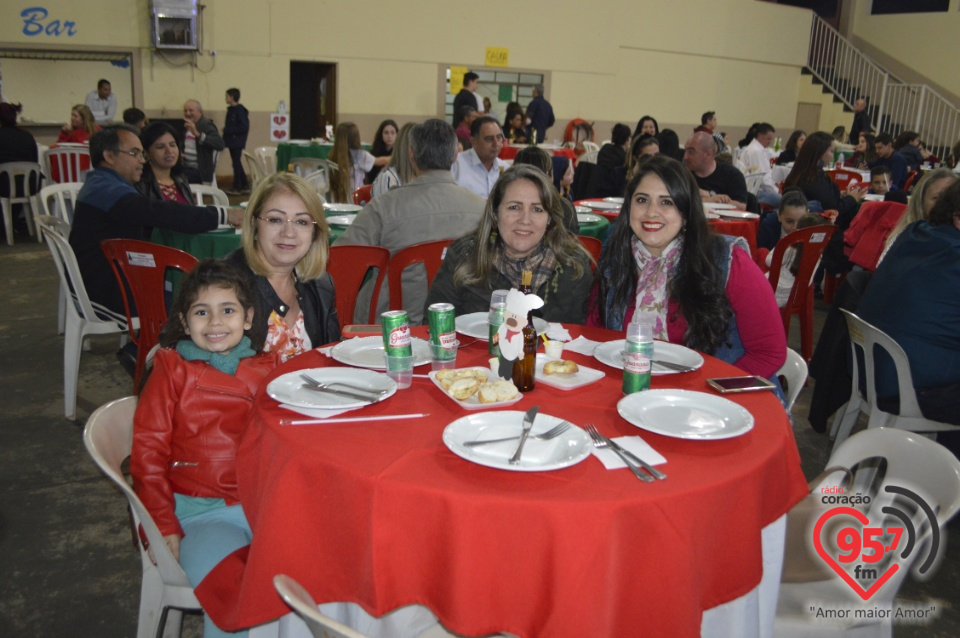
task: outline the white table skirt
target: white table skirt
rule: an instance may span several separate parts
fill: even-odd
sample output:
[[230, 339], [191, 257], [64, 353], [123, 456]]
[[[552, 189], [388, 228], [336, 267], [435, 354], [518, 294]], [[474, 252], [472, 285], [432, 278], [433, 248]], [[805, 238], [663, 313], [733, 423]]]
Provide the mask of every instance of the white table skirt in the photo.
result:
[[[741, 638], [772, 638], [783, 561], [786, 518], [785, 514], [762, 530], [763, 576], [757, 587], [741, 597], [705, 611], [702, 616], [701, 638], [723, 638], [734, 636]], [[450, 635], [442, 631], [434, 614], [427, 607], [412, 605], [398, 609], [376, 619], [354, 603], [326, 603], [318, 606], [321, 612], [373, 638], [405, 638]], [[308, 628], [295, 614], [290, 613], [275, 621], [250, 629], [249, 638], [313, 638]]]

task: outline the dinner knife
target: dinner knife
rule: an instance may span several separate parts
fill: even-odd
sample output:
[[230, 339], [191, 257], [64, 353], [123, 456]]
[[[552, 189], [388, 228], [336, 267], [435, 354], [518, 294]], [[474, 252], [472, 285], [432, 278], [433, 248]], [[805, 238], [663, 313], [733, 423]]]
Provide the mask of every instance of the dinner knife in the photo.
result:
[[377, 402], [380, 398], [376, 396], [365, 395], [344, 390], [337, 390], [330, 388], [322, 388], [314, 386], [306, 382], [302, 387], [313, 392], [334, 394], [333, 395], [346, 397], [371, 403]]
[[652, 359], [652, 363], [659, 366], [679, 372], [686, 372], [693, 371], [695, 368], [688, 366], [667, 361], [656, 359]]
[[520, 460], [522, 451], [531, 429], [536, 415], [539, 409], [539, 406], [534, 406], [527, 411], [523, 418], [523, 428], [517, 450], [516, 451], [509, 461], [512, 464], [518, 464]]
[[667, 475], [654, 467], [639, 457], [635, 454], [619, 445], [617, 442], [599, 433], [600, 437], [606, 440], [613, 449], [618, 450], [624, 455], [628, 456], [633, 461], [659, 480], [663, 480], [667, 478]]

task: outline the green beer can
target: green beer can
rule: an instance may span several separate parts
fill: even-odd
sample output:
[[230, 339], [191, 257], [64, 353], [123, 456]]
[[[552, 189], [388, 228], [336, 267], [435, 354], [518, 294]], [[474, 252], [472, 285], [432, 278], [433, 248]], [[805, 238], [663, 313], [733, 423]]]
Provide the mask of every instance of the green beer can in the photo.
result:
[[455, 310], [453, 304], [447, 303], [436, 303], [428, 306], [427, 313], [430, 339], [432, 344], [439, 346], [444, 350], [436, 356], [438, 360], [445, 361], [456, 359], [456, 350], [450, 350], [457, 340], [455, 322]]
[[407, 312], [403, 310], [397, 310], [381, 313], [382, 333], [386, 356], [397, 357], [412, 356], [412, 344]]

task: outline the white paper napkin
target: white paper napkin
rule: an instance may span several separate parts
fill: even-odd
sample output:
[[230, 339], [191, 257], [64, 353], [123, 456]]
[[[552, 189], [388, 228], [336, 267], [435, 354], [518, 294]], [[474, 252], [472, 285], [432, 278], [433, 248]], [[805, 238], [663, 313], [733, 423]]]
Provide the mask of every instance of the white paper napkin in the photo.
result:
[[589, 356], [593, 356], [594, 350], [601, 343], [596, 341], [590, 340], [580, 336], [564, 345], [565, 350], [583, 354]]
[[280, 403], [280, 407], [287, 409], [312, 418], [325, 419], [358, 409], [360, 407], [339, 409], [331, 409], [309, 408]]
[[[666, 459], [639, 436], [624, 436], [611, 439], [625, 449], [631, 452], [650, 465], [657, 465], [666, 463]], [[603, 449], [593, 448], [592, 452], [603, 464], [607, 470], [625, 468], [626, 464], [621, 459], [611, 448]]]
[[332, 345], [333, 346], [321, 347], [316, 348], [316, 350], [325, 355], [329, 357], [331, 356], [331, 352], [334, 346]]
[[563, 327], [561, 323], [548, 323], [548, 327], [546, 333], [547, 338], [552, 341], [560, 341], [567, 342], [571, 340], [571, 336], [568, 330]]

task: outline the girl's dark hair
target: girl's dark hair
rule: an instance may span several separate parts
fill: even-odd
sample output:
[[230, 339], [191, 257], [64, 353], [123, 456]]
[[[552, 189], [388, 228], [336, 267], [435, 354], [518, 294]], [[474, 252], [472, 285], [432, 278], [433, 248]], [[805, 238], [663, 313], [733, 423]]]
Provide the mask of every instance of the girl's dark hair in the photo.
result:
[[[711, 354], [725, 344], [729, 324], [733, 317], [733, 312], [724, 291], [724, 275], [715, 264], [726, 249], [726, 241], [711, 233], [704, 211], [698, 186], [692, 174], [679, 162], [662, 154], [643, 163], [627, 187], [625, 200], [617, 221], [613, 224], [597, 269], [600, 285], [598, 300], [601, 319], [605, 324], [606, 296], [612, 289], [614, 306], [628, 308], [635, 298], [638, 275], [630, 244], [634, 234], [629, 222], [632, 197], [644, 177], [651, 174], [661, 178], [684, 222], [680, 234], [683, 251], [674, 276], [668, 283], [668, 296], [678, 302], [680, 313], [687, 319], [688, 329], [684, 337], [685, 345]], [[612, 281], [606, 280], [605, 273], [612, 273]]]
[[835, 142], [834, 136], [822, 131], [818, 131], [809, 135], [799, 153], [792, 169], [784, 182], [784, 189], [796, 186], [806, 186], [812, 183], [822, 170], [820, 163], [822, 157], [832, 146]]
[[794, 187], [784, 191], [779, 207], [778, 211], [781, 212], [787, 207], [801, 207], [806, 210], [808, 207], [808, 201], [803, 192], [800, 188]]
[[185, 322], [190, 307], [196, 300], [204, 288], [215, 287], [233, 290], [236, 294], [244, 313], [251, 309], [255, 310], [250, 328], [245, 334], [251, 339], [251, 347], [258, 353], [266, 341], [265, 328], [267, 317], [261, 316], [256, 299], [255, 285], [251, 277], [227, 261], [216, 259], [207, 259], [202, 261], [189, 273], [184, 276], [169, 313], [168, 320], [161, 333], [159, 340], [161, 347], [175, 347], [177, 342], [188, 338]]
[[17, 117], [22, 109], [22, 105], [18, 103], [17, 104], [7, 103], [0, 103], [0, 126], [15, 127], [17, 126]]
[[660, 149], [660, 153], [678, 160], [682, 158], [683, 150], [680, 145], [679, 137], [675, 131], [671, 129], [663, 129], [658, 135]]
[[920, 137], [919, 133], [914, 131], [904, 131], [895, 139], [893, 145], [895, 150], [898, 150], [909, 144]]
[[641, 134], [643, 126], [647, 121], [651, 121], [654, 125], [655, 131], [654, 135], [659, 135], [660, 131], [658, 123], [656, 119], [648, 115], [644, 115], [638, 122], [634, 131], [633, 136], [635, 137]]
[[612, 129], [611, 138], [612, 143], [618, 146], [622, 146], [628, 142], [630, 138], [630, 131], [629, 127], [621, 123], [616, 123]]
[[758, 129], [761, 123], [755, 121], [750, 127], [744, 137], [739, 141], [738, 146], [741, 148], [748, 146], [758, 134]]
[[785, 146], [784, 151], [790, 151], [797, 152], [797, 144], [801, 136], [806, 136], [805, 131], [797, 129], [793, 132], [788, 139]]
[[392, 126], [398, 134], [400, 129], [400, 128], [394, 120], [390, 119], [385, 119], [379, 126], [376, 132], [374, 140], [371, 146], [371, 154], [375, 157], [387, 156], [391, 154], [391, 149], [388, 149], [382, 139], [384, 129], [388, 126]]
[[[178, 145], [179, 155], [177, 162], [171, 169], [171, 175], [178, 175], [183, 171], [184, 151], [184, 141], [182, 135], [170, 125], [165, 122], [153, 122], [145, 127], [139, 134], [139, 137], [145, 153], [148, 153], [150, 146], [166, 134], [170, 134]], [[149, 160], [144, 167], [144, 171], [151, 170]]]

